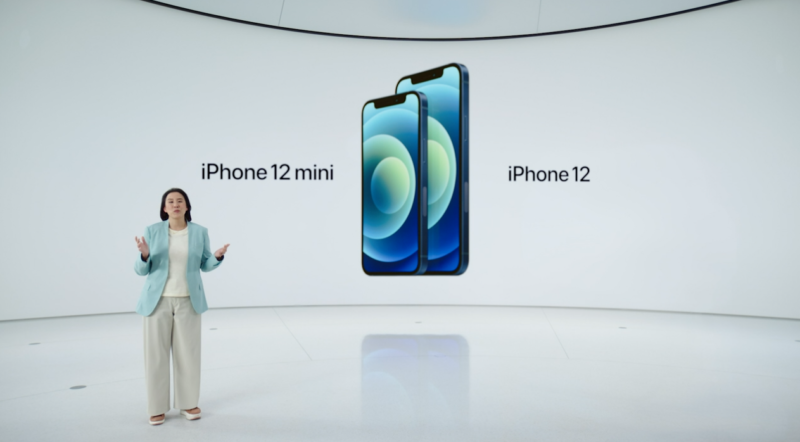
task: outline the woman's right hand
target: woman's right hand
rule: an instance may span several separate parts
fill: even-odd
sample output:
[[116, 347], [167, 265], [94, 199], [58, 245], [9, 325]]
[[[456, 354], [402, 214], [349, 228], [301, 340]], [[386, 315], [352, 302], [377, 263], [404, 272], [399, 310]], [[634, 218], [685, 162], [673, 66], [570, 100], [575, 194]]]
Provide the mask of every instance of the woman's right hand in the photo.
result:
[[137, 243], [137, 247], [140, 252], [142, 257], [145, 261], [148, 259], [149, 255], [149, 247], [144, 238], [135, 237], [136, 243]]

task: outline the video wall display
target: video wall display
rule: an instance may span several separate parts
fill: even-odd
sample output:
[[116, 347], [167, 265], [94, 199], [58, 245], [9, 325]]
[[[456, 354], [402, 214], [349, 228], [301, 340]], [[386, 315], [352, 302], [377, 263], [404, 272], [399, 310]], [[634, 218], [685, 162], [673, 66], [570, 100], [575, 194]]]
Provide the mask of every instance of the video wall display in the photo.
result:
[[[211, 251], [230, 243], [224, 271], [203, 276], [208, 307], [307, 305], [509, 305], [587, 307], [699, 312], [800, 318], [799, 281], [794, 275], [800, 263], [800, 182], [798, 54], [794, 28], [781, 20], [780, 7], [747, 2], [619, 27], [541, 37], [479, 41], [401, 41], [330, 37], [239, 24], [139, 2], [108, 5], [113, 26], [78, 17], [53, 23], [19, 5], [18, 15], [0, 16], [0, 28], [15, 38], [0, 47], [0, 172], [3, 242], [9, 253], [0, 254], [0, 320], [133, 311], [142, 282], [132, 269], [138, 254], [132, 238], [160, 220], [156, 211], [163, 191], [178, 186], [191, 197], [193, 222], [208, 229]], [[772, 27], [738, 26], [757, 16]], [[52, 14], [69, 14], [67, 5], [53, 5]]]

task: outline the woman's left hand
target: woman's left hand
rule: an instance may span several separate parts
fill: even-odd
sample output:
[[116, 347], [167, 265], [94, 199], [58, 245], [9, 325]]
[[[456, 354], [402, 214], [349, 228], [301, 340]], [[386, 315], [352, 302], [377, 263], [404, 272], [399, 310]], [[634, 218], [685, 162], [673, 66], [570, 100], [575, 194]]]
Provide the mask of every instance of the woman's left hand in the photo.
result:
[[230, 244], [225, 244], [222, 248], [218, 249], [214, 254], [215, 258], [219, 260], [226, 252]]

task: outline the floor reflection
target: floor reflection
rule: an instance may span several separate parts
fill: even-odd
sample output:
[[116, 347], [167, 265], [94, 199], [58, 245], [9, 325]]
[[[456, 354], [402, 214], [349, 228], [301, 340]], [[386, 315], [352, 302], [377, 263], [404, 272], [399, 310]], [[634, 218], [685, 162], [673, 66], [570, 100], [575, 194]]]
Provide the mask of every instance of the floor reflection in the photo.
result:
[[365, 429], [376, 430], [401, 427], [406, 431], [430, 431], [464, 429], [469, 417], [469, 349], [467, 341], [460, 335], [368, 335], [362, 341], [362, 418]]

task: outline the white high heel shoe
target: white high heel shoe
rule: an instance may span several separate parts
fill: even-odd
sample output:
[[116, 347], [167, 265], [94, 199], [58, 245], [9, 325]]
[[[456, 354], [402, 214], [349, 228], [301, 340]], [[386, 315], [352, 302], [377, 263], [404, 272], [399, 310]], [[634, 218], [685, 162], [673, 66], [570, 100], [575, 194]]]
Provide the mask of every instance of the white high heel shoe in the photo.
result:
[[201, 419], [201, 412], [194, 413], [190, 413], [186, 410], [182, 410], [181, 409], [180, 414], [186, 417], [186, 419], [191, 420]]

